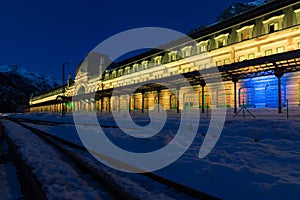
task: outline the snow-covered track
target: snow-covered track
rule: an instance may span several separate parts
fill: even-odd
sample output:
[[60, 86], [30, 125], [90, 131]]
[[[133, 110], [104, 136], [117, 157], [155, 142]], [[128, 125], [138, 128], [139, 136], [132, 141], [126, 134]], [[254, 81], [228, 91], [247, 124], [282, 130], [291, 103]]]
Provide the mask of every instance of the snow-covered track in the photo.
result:
[[46, 199], [46, 197], [42, 191], [41, 188], [40, 184], [37, 180], [34, 174], [31, 173], [30, 169], [29, 169], [19, 153], [18, 154], [17, 148], [11, 140], [7, 135], [5, 129], [5, 127], [0, 123], [0, 140], [5, 140], [7, 143], [9, 147], [9, 153], [11, 158], [12, 158], [17, 170], [18, 176], [19, 181], [21, 185], [23, 194], [25, 199], [37, 199], [42, 200]]
[[[11, 120], [27, 128], [36, 133], [47, 140], [52, 144], [56, 146], [62, 151], [66, 152], [76, 163], [83, 168], [92, 172], [98, 171], [88, 164], [83, 162], [80, 158], [70, 151], [63, 146], [68, 146], [74, 148], [87, 152], [86, 148], [80, 145], [72, 143], [68, 141], [45, 132], [35, 128], [34, 128], [22, 122], [38, 124], [43, 124], [48, 125], [55, 124], [56, 122], [50, 122], [38, 120], [33, 120], [8, 118]], [[206, 199], [211, 200], [209, 199], [215, 200], [219, 198], [198, 190], [189, 187], [179, 183], [173, 181], [158, 175], [154, 173], [149, 172], [147, 173], [143, 173], [139, 175], [145, 176], [161, 184], [165, 185], [169, 188], [172, 188], [177, 191], [191, 197], [198, 199]], [[99, 176], [100, 181], [105, 181], [107, 175], [100, 174], [93, 174], [93, 178]], [[118, 186], [112, 183], [111, 183], [113, 188], [116, 188], [118, 191]], [[132, 195], [130, 199], [135, 199]], [[65, 144], [62, 146], [58, 143]], [[108, 156], [102, 155], [104, 158]], [[125, 193], [125, 197], [129, 194]], [[58, 124], [63, 124], [65, 123], [56, 123]], [[123, 165], [127, 165], [125, 162]], [[114, 159], [108, 158], [112, 160]], [[121, 161], [116, 161], [119, 162]]]
[[[20, 118], [9, 118], [7, 119], [14, 120], [16, 122], [22, 122], [36, 124], [45, 125], [49, 125], [53, 126], [65, 124], [73, 124], [75, 123], [65, 122], [56, 122], [41, 120], [32, 119]], [[117, 126], [101, 124], [101, 127], [106, 128], [118, 128]], [[85, 125], [95, 126], [95, 124], [82, 124]]]
[[[89, 175], [92, 180], [96, 181], [103, 190], [107, 192], [111, 196], [116, 199], [132, 200], [136, 199], [138, 198], [136, 198], [130, 194], [122, 190], [116, 185], [112, 182], [111, 182], [102, 174], [97, 173], [89, 164], [81, 160], [78, 156], [61, 145], [57, 142], [58, 138], [55, 138], [47, 133], [34, 128], [22, 123], [17, 120], [13, 119], [8, 119], [14, 122], [31, 131], [55, 148], [60, 152], [67, 156], [84, 174]], [[62, 142], [66, 143], [67, 142], [60, 139], [60, 142]], [[73, 145], [75, 144], [69, 143], [69, 145]], [[45, 124], [49, 125], [51, 124], [47, 123]], [[78, 144], [76, 148], [79, 148]]]

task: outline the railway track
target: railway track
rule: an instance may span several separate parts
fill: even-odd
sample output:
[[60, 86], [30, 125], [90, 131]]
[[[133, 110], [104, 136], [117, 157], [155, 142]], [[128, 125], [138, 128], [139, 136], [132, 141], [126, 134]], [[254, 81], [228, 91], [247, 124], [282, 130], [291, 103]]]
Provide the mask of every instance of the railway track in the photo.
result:
[[20, 184], [22, 188], [23, 198], [26, 199], [37, 199], [44, 200], [47, 198], [44, 194], [41, 189], [40, 184], [37, 180], [35, 175], [31, 173], [30, 169], [29, 169], [17, 150], [17, 148], [11, 140], [7, 135], [5, 129], [5, 127], [0, 123], [0, 141], [2, 145], [4, 143], [8, 145], [8, 150], [6, 153], [6, 159], [12, 159], [17, 171], [18, 179]]
[[[100, 169], [101, 173], [99, 173], [99, 164], [95, 165], [83, 160], [85, 159], [79, 156], [78, 151], [81, 152], [88, 153], [85, 147], [75, 144], [57, 137], [35, 128], [24, 123], [30, 123], [44, 125], [50, 125], [67, 124], [65, 123], [57, 123], [37, 120], [33, 120], [19, 119], [7, 118], [10, 120], [33, 132], [63, 153], [73, 161], [84, 173], [88, 174], [102, 184], [104, 182], [108, 190], [113, 191], [113, 194], [115, 194], [117, 199], [139, 199], [136, 197], [123, 190], [121, 190], [117, 183], [113, 181], [107, 181], [111, 180], [110, 175], [101, 170]], [[198, 190], [194, 189], [173, 181], [165, 178], [153, 173], [148, 172], [137, 175], [139, 176], [143, 176], [153, 181], [166, 186], [166, 188], [170, 188], [183, 195], [178, 198], [202, 199], [212, 199], [214, 200], [219, 198]], [[176, 195], [172, 197], [176, 198]]]
[[[132, 195], [127, 193], [120, 189], [116, 186], [93, 171], [89, 166], [84, 164], [81, 160], [75, 160], [76, 156], [69, 152], [65, 149], [55, 144], [55, 141], [51, 139], [44, 135], [39, 134], [24, 126], [20, 124], [23, 128], [29, 130], [33, 133], [42, 138], [43, 142], [45, 142], [52, 147], [55, 147], [57, 153], [61, 154], [60, 158], [64, 158], [64, 162], [68, 164], [63, 166], [73, 170], [79, 174], [81, 179], [79, 181], [74, 178], [74, 183], [70, 183], [70, 185], [66, 185], [62, 186], [68, 190], [73, 190], [72, 186], [77, 183], [86, 182], [90, 190], [87, 190], [87, 192], [93, 191], [93, 195], [86, 195], [92, 197], [92, 199], [123, 199], [127, 200], [132, 199], [136, 199]], [[38, 175], [34, 172], [32, 172], [32, 167], [36, 166], [28, 166], [28, 160], [27, 162], [23, 159], [23, 155], [18, 151], [19, 145], [14, 144], [14, 142], [6, 132], [5, 127], [1, 125], [3, 134], [6, 140], [7, 140], [16, 162], [15, 162], [18, 169], [18, 175], [20, 175], [20, 181], [23, 189], [22, 189], [26, 199], [52, 199], [51, 195], [44, 191], [43, 187], [45, 187], [40, 181]], [[50, 169], [48, 170], [46, 165], [43, 165], [43, 170], [51, 172], [53, 171]], [[79, 197], [73, 196], [70, 198], [77, 198]], [[48, 179], [44, 177], [40, 179]], [[60, 197], [63, 199], [68, 197]], [[48, 156], [44, 154], [45, 158]]]

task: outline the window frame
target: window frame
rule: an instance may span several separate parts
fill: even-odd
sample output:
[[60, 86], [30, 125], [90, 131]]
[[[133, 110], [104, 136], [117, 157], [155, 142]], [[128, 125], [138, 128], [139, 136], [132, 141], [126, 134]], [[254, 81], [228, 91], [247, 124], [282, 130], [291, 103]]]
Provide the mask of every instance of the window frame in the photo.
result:
[[273, 54], [273, 50], [271, 49], [267, 49], [264, 51], [265, 55], [265, 56], [269, 56]]
[[228, 45], [229, 33], [225, 33], [227, 34], [222, 34], [214, 38], [216, 43], [216, 48], [220, 48], [224, 47]]
[[[265, 32], [265, 34], [267, 34], [275, 32], [281, 30], [283, 27], [283, 19], [285, 15], [286, 14], [282, 14], [282, 15], [275, 16], [268, 18], [270, 19], [265, 20], [262, 22], [264, 26]], [[274, 25], [272, 24], [278, 24], [278, 25], [277, 29], [273, 29], [275, 30], [273, 31], [270, 30], [270, 25]]]
[[[254, 24], [247, 26], [243, 26], [243, 27], [235, 31], [238, 33], [238, 42], [244, 41], [249, 39], [253, 38], [253, 34]], [[243, 39], [242, 35], [245, 33], [248, 33], [248, 38]]]

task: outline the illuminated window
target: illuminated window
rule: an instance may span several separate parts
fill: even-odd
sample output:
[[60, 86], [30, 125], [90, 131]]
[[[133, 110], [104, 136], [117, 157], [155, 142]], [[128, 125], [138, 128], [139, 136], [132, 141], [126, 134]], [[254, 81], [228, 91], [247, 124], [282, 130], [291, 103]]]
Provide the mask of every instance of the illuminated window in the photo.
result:
[[113, 70], [112, 74], [112, 78], [118, 77], [117, 76], [117, 71], [115, 70]]
[[199, 53], [206, 52], [207, 50], [207, 48], [209, 40], [205, 40], [207, 41], [202, 41], [197, 44], [198, 52]]
[[218, 41], [218, 46], [219, 48], [225, 46], [226, 46], [226, 42], [227, 44], [226, 39], [221, 39], [219, 40]]
[[204, 69], [207, 69], [209, 67], [209, 63], [207, 63], [204, 65]]
[[110, 77], [110, 76], [109, 72], [106, 72], [105, 75], [105, 80], [109, 79]]
[[224, 64], [230, 64], [230, 60], [229, 59], [225, 59], [224, 62]]
[[123, 69], [119, 69], [118, 72], [118, 76], [122, 76], [123, 74]]
[[142, 64], [143, 69], [147, 69], [148, 65], [148, 61], [144, 61], [140, 64]]
[[137, 72], [139, 69], [139, 64], [134, 64], [132, 70], [133, 68], [133, 72]]
[[240, 61], [240, 62], [245, 60], [245, 56], [243, 55], [241, 56], [239, 56], [238, 61]]
[[182, 50], [182, 57], [187, 57], [191, 56], [191, 54], [192, 46], [189, 46], [182, 48], [181, 52]]
[[296, 9], [298, 10], [294, 10], [295, 16], [296, 14], [295, 21], [296, 19], [295, 23], [297, 24], [300, 24], [300, 9]]
[[282, 46], [283, 47], [278, 47], [277, 49], [277, 53], [283, 53], [284, 51], [284, 47]]
[[130, 72], [130, 67], [129, 66], [125, 68], [125, 74], [129, 74]]
[[177, 51], [173, 51], [169, 53], [168, 54], [170, 63], [172, 61], [174, 61], [176, 60]]
[[239, 91], [239, 106], [242, 107], [255, 107], [255, 89], [252, 87], [247, 87], [243, 88], [240, 88]]
[[222, 61], [216, 61], [216, 66], [221, 66], [222, 65]]
[[242, 42], [244, 40], [250, 39], [250, 32], [243, 32], [245, 33], [241, 33], [241, 38]]
[[251, 26], [245, 26], [237, 30], [238, 35], [238, 39], [239, 43], [241, 41], [247, 40], [252, 38], [253, 33], [253, 29], [254, 25], [249, 25]]
[[252, 53], [248, 55], [248, 59], [254, 59], [255, 58], [255, 54], [253, 53]]
[[162, 56], [158, 56], [154, 58], [154, 62], [155, 66], [160, 65], [161, 64]]
[[203, 52], [207, 51], [207, 46], [205, 45], [201, 45], [199, 48], [200, 53], [201, 52]]
[[227, 44], [229, 33], [220, 35], [219, 36], [214, 38], [216, 42], [216, 48], [220, 48], [226, 46]]
[[285, 15], [283, 14], [281, 15], [272, 17], [264, 21], [263, 22], [266, 35], [268, 33], [272, 33], [276, 31], [281, 30], [283, 27], [283, 19]]
[[135, 72], [135, 68], [132, 67], [131, 69], [131, 73]]
[[275, 32], [275, 31], [279, 30], [279, 23], [277, 22], [275, 23], [273, 23], [269, 24], [269, 33]]
[[298, 42], [298, 49], [300, 49], [300, 42]]
[[265, 50], [265, 56], [273, 55], [272, 54], [272, 49], [267, 49], [269, 50]]

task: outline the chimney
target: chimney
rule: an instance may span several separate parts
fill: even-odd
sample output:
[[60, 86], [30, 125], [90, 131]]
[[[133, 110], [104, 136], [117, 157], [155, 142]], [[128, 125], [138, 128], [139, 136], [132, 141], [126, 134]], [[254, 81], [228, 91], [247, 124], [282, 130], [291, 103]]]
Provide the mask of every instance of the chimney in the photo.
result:
[[99, 67], [99, 78], [102, 79], [103, 69], [105, 63], [104, 59], [105, 58], [101, 56], [100, 58]]
[[72, 79], [71, 74], [68, 74], [68, 77], [67, 86], [70, 87], [72, 83]]

